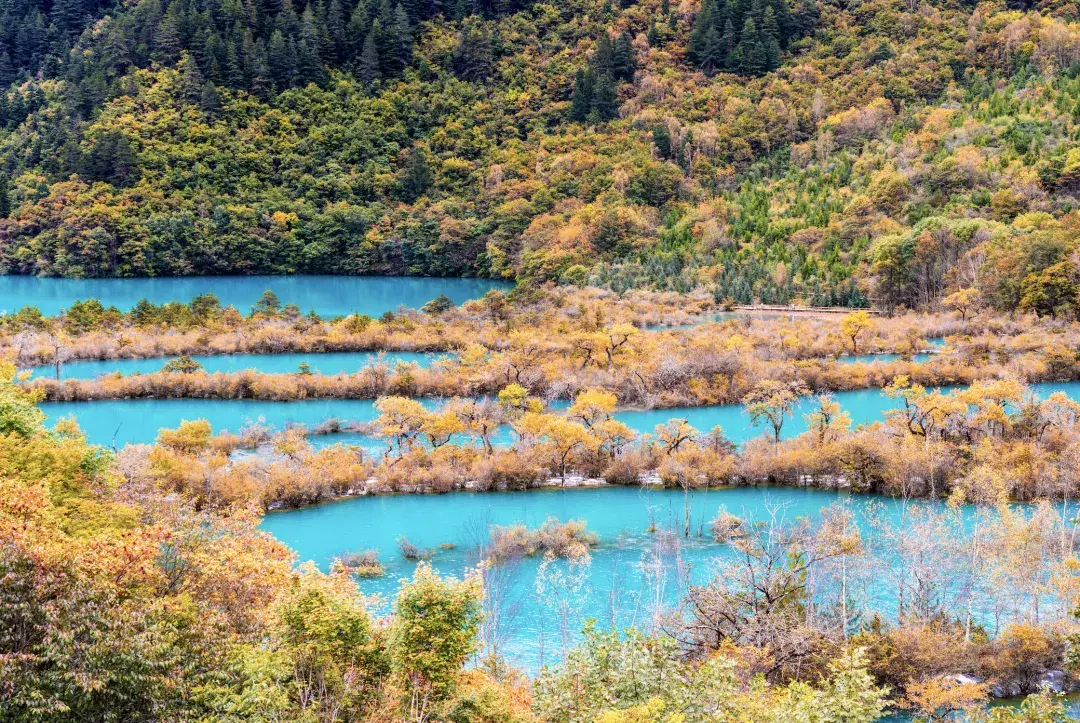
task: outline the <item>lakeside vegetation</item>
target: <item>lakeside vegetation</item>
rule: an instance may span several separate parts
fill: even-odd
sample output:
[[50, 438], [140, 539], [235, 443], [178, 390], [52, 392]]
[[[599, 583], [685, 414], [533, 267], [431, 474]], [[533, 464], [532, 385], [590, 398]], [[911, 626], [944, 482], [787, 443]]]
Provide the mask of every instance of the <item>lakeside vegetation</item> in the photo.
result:
[[[614, 393], [621, 407], [652, 408], [738, 403], [765, 379], [804, 387], [815, 393], [882, 387], [901, 375], [927, 387], [970, 384], [977, 380], [1009, 378], [1026, 383], [1077, 380], [1080, 370], [1075, 350], [1080, 344], [1080, 330], [1064, 320], [1031, 315], [1009, 318], [973, 302], [947, 312], [878, 317], [861, 314], [780, 318], [749, 314], [711, 323], [692, 323], [719, 312], [708, 297], [642, 292], [619, 295], [609, 291], [547, 286], [492, 293], [458, 307], [437, 298], [422, 312], [400, 310], [376, 320], [356, 315], [325, 321], [265, 298], [247, 317], [209, 297], [163, 307], [140, 304], [127, 315], [82, 302], [58, 318], [41, 318], [27, 310], [6, 317], [0, 336], [0, 352], [22, 366], [53, 365], [79, 360], [236, 353], [307, 353], [380, 350], [453, 352], [453, 356], [424, 369], [410, 364], [373, 364], [351, 375], [313, 375], [298, 367], [295, 374], [263, 374], [253, 370], [229, 374], [203, 374], [197, 365], [172, 363], [157, 374], [101, 377], [95, 380], [34, 380], [49, 400], [68, 401], [116, 398], [294, 399], [407, 397], [493, 397], [508, 384], [517, 384], [544, 401], [571, 400], [585, 389], [601, 389]], [[890, 361], [852, 364], [847, 355], [893, 353]], [[948, 338], [946, 350], [919, 364], [911, 360], [916, 354], [939, 350], [931, 341]]]
[[[890, 700], [931, 718], [956, 710], [1001, 723], [1065, 720], [1063, 708], [1045, 694], [1032, 696], [1021, 709], [979, 712], [992, 684], [1020, 693], [1063, 662], [1076, 593], [1070, 566], [1076, 558], [1071, 532], [1048, 504], [1028, 517], [999, 504], [1005, 491], [993, 475], [973, 474], [953, 498], [971, 492], [987, 522], [974, 538], [959, 536], [949, 508], [915, 515], [884, 552], [902, 554], [896, 582], [911, 589], [910, 608], [895, 624], [836, 617], [848, 602], [842, 591], [871, 569], [860, 533], [838, 509], [817, 525], [752, 526], [727, 538], [736, 553], [728, 572], [688, 594], [694, 611], [676, 632], [603, 633], [588, 627], [582, 641], [530, 686], [498, 656], [497, 635], [484, 629], [497, 613], [493, 567], [483, 567], [463, 580], [440, 579], [423, 562], [397, 593], [390, 617], [372, 617], [346, 562], [325, 573], [295, 563], [287, 547], [254, 528], [257, 518], [243, 503], [216, 509], [200, 503], [198, 491], [134, 475], [125, 460], [88, 445], [70, 422], [46, 431], [31, 394], [0, 379], [0, 607], [4, 718], [69, 721], [72, 715], [183, 720], [377, 720], [458, 718], [478, 721], [611, 719], [652, 720], [813, 721], [837, 714], [854, 723], [876, 721]], [[492, 557], [506, 562], [540, 543], [570, 566], [585, 564], [590, 542], [581, 525], [548, 524], [540, 531], [492, 529]], [[952, 616], [968, 591], [944, 563], [950, 559], [998, 591], [1010, 624], [993, 636]], [[182, 435], [163, 434], [158, 454], [183, 450]], [[959, 670], [988, 676], [988, 682], [952, 684], [950, 675]], [[1039, 613], [1029, 602], [1054, 590], [1060, 602]], [[681, 534], [656, 531], [661, 551]]]

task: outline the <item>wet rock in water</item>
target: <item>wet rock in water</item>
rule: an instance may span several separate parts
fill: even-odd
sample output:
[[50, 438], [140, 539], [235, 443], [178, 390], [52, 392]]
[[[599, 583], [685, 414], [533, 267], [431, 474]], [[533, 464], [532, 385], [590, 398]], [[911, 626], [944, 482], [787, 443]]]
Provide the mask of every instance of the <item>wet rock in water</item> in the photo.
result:
[[1075, 684], [1070, 685], [1070, 681], [1063, 670], [1050, 670], [1043, 673], [1038, 680], [1038, 688], [1041, 690], [1047, 690], [1054, 693], [1065, 693], [1075, 688]]

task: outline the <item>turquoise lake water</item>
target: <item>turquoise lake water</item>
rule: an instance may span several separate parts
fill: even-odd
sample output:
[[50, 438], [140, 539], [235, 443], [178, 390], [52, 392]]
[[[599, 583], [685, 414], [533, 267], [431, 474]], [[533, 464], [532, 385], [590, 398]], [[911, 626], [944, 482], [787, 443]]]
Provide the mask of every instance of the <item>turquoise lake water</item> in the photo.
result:
[[[399, 362], [414, 363], [423, 368], [430, 367], [436, 360], [450, 358], [453, 354], [445, 353], [378, 352], [327, 352], [316, 353], [192, 355], [192, 359], [200, 363], [207, 373], [236, 372], [251, 369], [262, 373], [280, 374], [297, 372], [301, 363], [308, 363], [312, 373], [330, 375], [354, 373], [365, 367], [380, 361], [392, 368]], [[65, 362], [61, 366], [61, 379], [91, 379], [118, 372], [124, 375], [158, 373], [166, 363], [175, 357], [157, 357], [141, 359], [81, 360]], [[55, 366], [43, 365], [31, 368], [31, 378], [55, 378]]]
[[[893, 353], [884, 353], [880, 354], [844, 355], [837, 357], [836, 362], [843, 364], [868, 363], [882, 363], [902, 360], [902, 355]], [[924, 363], [931, 359], [936, 355], [928, 353], [920, 353], [912, 356], [911, 361], [918, 363]]]
[[[863, 518], [871, 506], [881, 506], [883, 515], [899, 516], [900, 502], [827, 491], [780, 488], [733, 488], [692, 495], [692, 537], [679, 539], [679, 549], [654, 550], [658, 536], [647, 531], [651, 524], [660, 529], [680, 529], [685, 505], [681, 491], [623, 487], [594, 489], [418, 495], [360, 498], [267, 515], [260, 527], [297, 551], [301, 560], [312, 560], [323, 569], [344, 552], [377, 549], [387, 575], [359, 582], [363, 592], [392, 598], [401, 578], [410, 576], [416, 565], [399, 555], [396, 540], [403, 535], [421, 548], [437, 549], [431, 561], [437, 571], [460, 576], [477, 562], [477, 549], [490, 525], [524, 524], [535, 529], [551, 516], [561, 520], [584, 519], [599, 538], [582, 585], [572, 591], [569, 628], [578, 631], [587, 618], [596, 618], [604, 627], [651, 626], [658, 599], [667, 606], [680, 599], [688, 583], [705, 583], [715, 574], [716, 564], [731, 555], [730, 548], [698, 535], [700, 525], [715, 516], [720, 506], [745, 519], [762, 519], [767, 505], [783, 505], [785, 518], [817, 517], [823, 507], [842, 502]], [[518, 561], [507, 573], [505, 604], [516, 610], [508, 622], [506, 646], [508, 657], [534, 674], [539, 664], [561, 656], [561, 633], [556, 623], [559, 600], [536, 590], [540, 560], [534, 557]], [[437, 550], [450, 543], [454, 549]]]
[[[617, 486], [589, 489], [395, 496], [358, 498], [266, 515], [260, 527], [297, 551], [300, 560], [312, 560], [323, 569], [344, 553], [376, 549], [387, 571], [383, 577], [359, 581], [364, 594], [382, 596], [374, 607], [384, 612], [399, 585], [416, 567], [399, 553], [396, 540], [405, 535], [417, 547], [433, 551], [431, 563], [440, 573], [460, 576], [475, 565], [490, 526], [521, 523], [535, 529], [552, 517], [562, 520], [583, 519], [600, 540], [587, 567], [580, 567], [569, 590], [556, 596], [543, 587], [540, 557], [525, 558], [499, 569], [494, 605], [506, 614], [503, 649], [512, 662], [532, 675], [543, 662], [552, 662], [562, 654], [561, 623], [565, 619], [568, 630], [578, 631], [589, 617], [606, 627], [652, 627], [660, 605], [670, 607], [683, 598], [689, 584], [705, 584], [718, 573], [718, 566], [734, 554], [729, 546], [712, 541], [707, 525], [722, 507], [749, 522], [764, 522], [773, 514], [786, 523], [802, 517], [818, 520], [824, 507], [839, 504], [853, 511], [868, 548], [887, 550], [875, 537], [867, 520], [873, 517], [895, 525], [910, 508], [943, 505], [935, 501], [911, 501], [812, 489], [745, 487], [696, 491], [690, 496], [691, 536], [681, 537], [685, 502], [681, 491]], [[853, 605], [867, 616], [873, 611], [895, 617], [895, 596], [884, 575], [867, 574], [850, 588]], [[569, 566], [562, 560], [552, 567], [566, 575]], [[670, 534], [649, 533], [650, 527]], [[990, 611], [976, 611], [988, 619]]]
[[[175, 428], [183, 420], [208, 419], [216, 431], [237, 431], [251, 422], [258, 421], [278, 429], [290, 424], [316, 425], [330, 418], [361, 422], [372, 421], [376, 416], [373, 401], [332, 399], [285, 402], [253, 400], [154, 399], [132, 399], [83, 402], [45, 402], [40, 405], [52, 424], [60, 417], [75, 415], [91, 442], [104, 445], [153, 442], [160, 428]], [[730, 441], [740, 443], [765, 433], [765, 428], [752, 426], [741, 405], [714, 406], [622, 411], [615, 416], [638, 432], [648, 432], [674, 418], [682, 418], [703, 433], [719, 424]], [[885, 412], [898, 404], [875, 388], [836, 393], [835, 398], [850, 415], [855, 425], [879, 421]], [[813, 410], [813, 402], [807, 399], [793, 418], [787, 420], [782, 431], [784, 438], [804, 433], [808, 427], [802, 415]], [[1032, 385], [1040, 396], [1063, 390], [1074, 398], [1080, 399], [1080, 382]], [[317, 445], [337, 442], [362, 443], [372, 448], [382, 447], [382, 443], [360, 440], [354, 435], [328, 435], [311, 439]], [[496, 443], [508, 443], [512, 436], [505, 428], [495, 438]], [[438, 400], [426, 399], [428, 407], [438, 406]]]
[[361, 276], [206, 276], [151, 278], [72, 279], [6, 275], [0, 275], [0, 313], [12, 313], [27, 305], [35, 306], [46, 315], [54, 315], [74, 301], [96, 298], [106, 306], [115, 306], [123, 311], [130, 310], [142, 297], [159, 304], [174, 301], [187, 302], [199, 294], [214, 293], [224, 305], [232, 305], [246, 315], [265, 290], [272, 289], [283, 304], [296, 303], [305, 313], [312, 309], [324, 317], [340, 316], [356, 312], [374, 317], [399, 307], [417, 308], [443, 293], [458, 304], [481, 296], [492, 288], [509, 289], [512, 284], [488, 279]]

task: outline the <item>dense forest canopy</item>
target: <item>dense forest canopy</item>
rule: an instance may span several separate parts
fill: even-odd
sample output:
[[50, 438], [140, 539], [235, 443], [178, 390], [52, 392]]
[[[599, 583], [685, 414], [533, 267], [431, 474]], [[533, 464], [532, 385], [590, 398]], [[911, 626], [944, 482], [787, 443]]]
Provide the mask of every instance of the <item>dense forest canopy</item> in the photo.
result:
[[6, 3], [0, 35], [0, 148], [5, 182], [0, 194], [0, 267], [8, 272], [76, 276], [295, 272], [475, 275], [628, 288], [710, 289], [718, 301], [897, 307], [931, 306], [960, 291], [1003, 309], [1073, 314], [1080, 277], [1076, 256], [1080, 32], [1074, 4], [779, 0], [572, 0], [556, 4], [524, 2], [146, 0], [125, 4], [65, 0], [52, 3]]

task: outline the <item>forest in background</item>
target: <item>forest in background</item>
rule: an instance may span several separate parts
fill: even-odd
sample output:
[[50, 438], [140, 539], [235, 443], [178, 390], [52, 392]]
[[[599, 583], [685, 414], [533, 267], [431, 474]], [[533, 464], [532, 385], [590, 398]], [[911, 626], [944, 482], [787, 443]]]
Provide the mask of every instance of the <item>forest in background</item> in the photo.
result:
[[0, 201], [0, 267], [9, 272], [68, 276], [284, 273], [475, 275], [628, 288], [708, 289], [718, 301], [926, 308], [969, 288], [999, 309], [1074, 314], [1080, 273], [1076, 259], [1080, 30], [1072, 3], [788, 2], [784, 0], [473, 2], [150, 0], [129, 4], [36, 0], [5, 4], [0, 44], [0, 152], [6, 182]]

